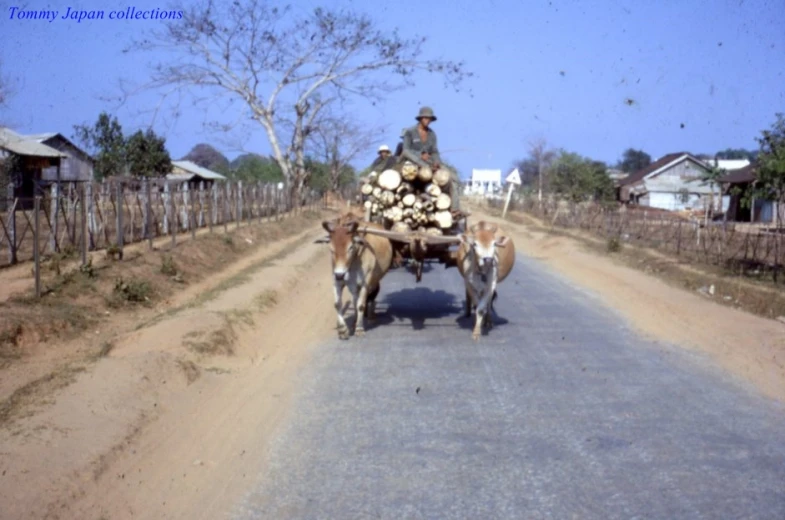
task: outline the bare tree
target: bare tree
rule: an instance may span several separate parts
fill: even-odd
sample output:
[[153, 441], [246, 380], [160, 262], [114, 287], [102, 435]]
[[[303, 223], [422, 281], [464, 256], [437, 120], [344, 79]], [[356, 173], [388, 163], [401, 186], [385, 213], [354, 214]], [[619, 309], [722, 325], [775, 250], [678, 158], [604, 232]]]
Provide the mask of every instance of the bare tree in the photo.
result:
[[11, 85], [8, 79], [4, 73], [2, 59], [0, 59], [0, 108], [5, 108], [12, 93]]
[[538, 201], [541, 205], [542, 200], [543, 174], [551, 165], [556, 157], [556, 151], [547, 148], [547, 141], [543, 138], [537, 138], [529, 143], [529, 153], [531, 158], [537, 166], [538, 188]]
[[342, 174], [349, 165], [362, 154], [373, 150], [373, 146], [382, 136], [387, 129], [383, 126], [370, 126], [361, 124], [353, 120], [350, 116], [334, 115], [325, 115], [316, 127], [312, 136], [313, 147], [318, 157], [329, 167], [330, 183], [330, 189], [337, 190], [340, 186]]
[[152, 66], [150, 81], [132, 90], [124, 89], [123, 99], [142, 89], [162, 90], [162, 102], [171, 95], [184, 102], [184, 94], [191, 95], [196, 103], [214, 104], [221, 95], [243, 102], [245, 114], [264, 128], [274, 156], [281, 168], [293, 196], [298, 194], [308, 178], [305, 168], [305, 146], [320, 113], [326, 106], [358, 96], [374, 103], [390, 92], [413, 85], [413, 79], [417, 72], [438, 73], [445, 79], [445, 84], [457, 88], [461, 81], [473, 74], [465, 71], [463, 63], [423, 57], [424, 38], [404, 39], [395, 30], [377, 28], [368, 16], [343, 9], [317, 8], [307, 12], [287, 6], [278, 7], [265, 0], [222, 2], [203, 0], [194, 5], [182, 6], [183, 18], [175, 20], [132, 43], [129, 50], [163, 52], [171, 54]]

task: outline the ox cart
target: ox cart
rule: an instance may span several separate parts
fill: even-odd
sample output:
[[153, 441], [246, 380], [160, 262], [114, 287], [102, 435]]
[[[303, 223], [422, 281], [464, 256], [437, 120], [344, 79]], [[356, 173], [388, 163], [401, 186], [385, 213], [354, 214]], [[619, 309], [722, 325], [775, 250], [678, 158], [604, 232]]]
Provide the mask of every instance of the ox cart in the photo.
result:
[[437, 262], [449, 267], [456, 265], [455, 253], [450, 246], [457, 246], [460, 234], [466, 227], [467, 213], [451, 209], [454, 205], [453, 197], [459, 197], [457, 176], [453, 172], [442, 166], [434, 171], [426, 165], [419, 166], [407, 160], [386, 168], [379, 172], [372, 171], [364, 181], [359, 190], [365, 211], [365, 221], [375, 223], [384, 229], [364, 228], [364, 232], [383, 236], [391, 240], [396, 261], [394, 267], [406, 264], [415, 275], [417, 282], [421, 281], [424, 264], [428, 262]]
[[384, 227], [384, 231], [365, 227], [360, 231], [386, 237], [391, 241], [395, 257], [399, 259], [399, 266], [405, 266], [414, 274], [417, 282], [421, 281], [425, 263], [435, 263], [442, 264], [447, 268], [457, 266], [455, 252], [452, 246], [456, 246], [459, 242], [458, 236], [468, 228], [468, 222], [469, 212], [460, 211], [450, 228], [443, 230], [443, 234], [437, 235], [420, 230], [402, 232], [393, 230], [393, 223], [389, 220], [377, 215], [373, 216], [366, 212], [365, 220], [379, 224]]

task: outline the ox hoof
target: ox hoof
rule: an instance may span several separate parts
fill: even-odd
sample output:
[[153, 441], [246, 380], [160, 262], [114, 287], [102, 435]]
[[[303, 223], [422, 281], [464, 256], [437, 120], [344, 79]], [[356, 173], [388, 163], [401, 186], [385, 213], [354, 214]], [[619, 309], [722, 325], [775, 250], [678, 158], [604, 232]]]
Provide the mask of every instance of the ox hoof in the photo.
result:
[[340, 330], [338, 331], [338, 335], [339, 339], [344, 340], [348, 340], [350, 336], [349, 331], [348, 329], [344, 330]]
[[355, 330], [355, 336], [360, 337], [361, 337], [365, 336], [365, 330], [361, 328]]
[[480, 333], [478, 332], [474, 332], [473, 331], [472, 338], [474, 341], [478, 341], [480, 337]]

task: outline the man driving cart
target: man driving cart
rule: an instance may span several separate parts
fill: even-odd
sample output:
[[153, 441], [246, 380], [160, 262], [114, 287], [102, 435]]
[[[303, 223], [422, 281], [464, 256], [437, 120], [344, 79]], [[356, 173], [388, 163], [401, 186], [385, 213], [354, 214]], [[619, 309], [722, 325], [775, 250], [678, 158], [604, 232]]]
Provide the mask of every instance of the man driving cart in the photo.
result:
[[[429, 125], [438, 119], [431, 108], [426, 106], [421, 108], [416, 118], [418, 124], [406, 129], [403, 133], [403, 144], [401, 156], [401, 160], [408, 160], [420, 166], [428, 166], [434, 171], [438, 170], [442, 165], [437, 143], [437, 137], [435, 132]], [[451, 180], [450, 184], [451, 190], [451, 212], [454, 219], [459, 220], [462, 215], [459, 198], [460, 182], [455, 171], [449, 169]]]

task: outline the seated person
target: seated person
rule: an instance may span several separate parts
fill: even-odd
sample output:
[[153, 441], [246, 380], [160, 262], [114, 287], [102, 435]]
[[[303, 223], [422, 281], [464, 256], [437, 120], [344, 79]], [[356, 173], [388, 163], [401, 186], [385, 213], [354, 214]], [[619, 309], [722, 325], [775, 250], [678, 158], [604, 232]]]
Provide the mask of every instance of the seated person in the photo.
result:
[[[418, 124], [405, 130], [403, 140], [402, 159], [407, 159], [420, 166], [429, 166], [434, 172], [442, 166], [437, 144], [437, 138], [435, 132], [428, 126], [437, 119], [430, 107], [422, 107], [416, 117]], [[457, 177], [457, 173], [450, 169], [451, 179], [451, 189], [450, 193], [452, 204], [451, 210], [454, 215], [460, 212], [460, 182]]]
[[371, 165], [371, 169], [379, 173], [391, 168], [395, 164], [395, 160], [392, 156], [389, 148], [386, 144], [379, 146], [378, 152], [378, 156]]

